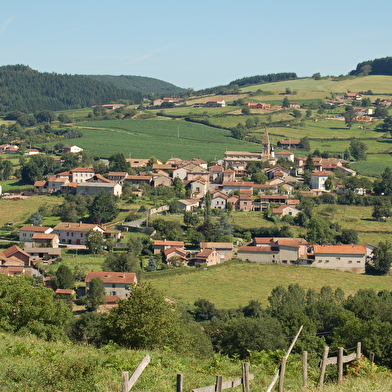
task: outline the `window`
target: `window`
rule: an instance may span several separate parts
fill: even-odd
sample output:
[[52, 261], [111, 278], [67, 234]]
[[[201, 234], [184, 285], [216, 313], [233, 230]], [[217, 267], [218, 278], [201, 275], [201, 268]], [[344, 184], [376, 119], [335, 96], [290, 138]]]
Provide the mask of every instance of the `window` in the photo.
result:
[[67, 236], [69, 236], [69, 232], [67, 232]]
[[111, 290], [110, 295], [113, 296], [117, 295], [116, 291], [112, 291]]
[[287, 264], [287, 260], [282, 260], [282, 263]]
[[329, 263], [329, 260], [325, 260], [325, 263]]
[[361, 263], [361, 261], [359, 260], [357, 260], [357, 263]]
[[352, 260], [349, 260], [348, 263], [352, 263]]
[[83, 237], [83, 233], [80, 233], [80, 236]]

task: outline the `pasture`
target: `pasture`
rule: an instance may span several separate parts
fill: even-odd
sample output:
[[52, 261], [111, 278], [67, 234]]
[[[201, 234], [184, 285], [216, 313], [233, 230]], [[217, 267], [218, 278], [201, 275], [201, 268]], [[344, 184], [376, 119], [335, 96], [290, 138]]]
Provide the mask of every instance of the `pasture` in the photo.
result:
[[[63, 199], [53, 196], [33, 196], [25, 199], [0, 199], [0, 226], [2, 226], [8, 222], [14, 222], [14, 224], [24, 224], [30, 216], [33, 213], [38, 210], [39, 207], [44, 206], [48, 209], [51, 210], [53, 207], [62, 203]], [[47, 224], [44, 219], [43, 225]]]
[[191, 272], [168, 276], [163, 274], [159, 277], [159, 272], [146, 274], [145, 279], [148, 280], [151, 274], [155, 275], [152, 281], [153, 285], [167, 296], [181, 303], [191, 306], [199, 298], [207, 299], [215, 304], [217, 308], [235, 308], [246, 305], [251, 300], [258, 300], [266, 307], [271, 290], [280, 285], [286, 286], [297, 283], [306, 289], [312, 288], [318, 291], [324, 286], [330, 286], [334, 289], [341, 287], [346, 295], [352, 294], [361, 288], [370, 288], [379, 291], [385, 289], [390, 291], [392, 276], [384, 276], [380, 277], [356, 274], [331, 270], [324, 270], [308, 267], [277, 265], [266, 265], [242, 262], [226, 262], [215, 267], [206, 269], [195, 269]]

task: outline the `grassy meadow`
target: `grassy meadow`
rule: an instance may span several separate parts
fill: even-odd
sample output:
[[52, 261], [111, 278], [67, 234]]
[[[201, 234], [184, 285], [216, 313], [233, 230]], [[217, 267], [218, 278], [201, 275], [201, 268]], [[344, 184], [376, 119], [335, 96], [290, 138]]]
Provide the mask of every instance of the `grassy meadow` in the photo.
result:
[[[49, 210], [53, 207], [62, 203], [63, 199], [53, 196], [33, 196], [25, 199], [0, 199], [0, 226], [2, 226], [8, 222], [12, 222], [15, 224], [25, 224], [31, 214], [38, 210], [39, 207], [44, 206]], [[52, 218], [47, 218], [49, 219], [43, 221], [43, 225], [51, 224]]]
[[[390, 290], [392, 282], [392, 276], [370, 276], [332, 270], [322, 270], [310, 267], [278, 265], [269, 265], [241, 262], [228, 262], [208, 269], [196, 269], [179, 274], [168, 276], [163, 273], [161, 278], [158, 272], [146, 274], [145, 279], [152, 279], [152, 284], [167, 296], [181, 303], [192, 306], [195, 301], [200, 298], [206, 299], [214, 303], [216, 307], [225, 309], [234, 308], [248, 304], [249, 300], [259, 300], [265, 308], [268, 304], [268, 297], [272, 289], [280, 285], [286, 286], [297, 283], [306, 289], [312, 288], [318, 291], [324, 286], [330, 286], [334, 289], [341, 287], [346, 295], [352, 294], [361, 288], [370, 288], [379, 291], [384, 289]], [[153, 273], [155, 277], [150, 278]]]

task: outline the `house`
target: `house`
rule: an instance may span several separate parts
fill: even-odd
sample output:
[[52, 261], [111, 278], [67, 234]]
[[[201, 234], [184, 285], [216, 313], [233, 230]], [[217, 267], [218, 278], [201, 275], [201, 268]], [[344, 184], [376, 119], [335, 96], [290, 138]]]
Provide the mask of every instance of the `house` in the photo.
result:
[[172, 184], [172, 179], [168, 176], [164, 175], [160, 174], [162, 175], [154, 175], [153, 178], [153, 185], [154, 187], [163, 186], [171, 186]]
[[294, 217], [298, 215], [301, 211], [296, 208], [292, 206], [286, 205], [282, 205], [280, 206], [272, 209], [272, 215], [277, 215], [281, 217], [285, 216], [286, 215], [292, 216]]
[[116, 103], [112, 104], [106, 104], [100, 105], [104, 108], [109, 111], [113, 111], [118, 108], [124, 107], [125, 105], [123, 104]]
[[255, 109], [270, 110], [272, 109], [272, 105], [270, 104], [260, 102], [256, 102], [246, 101], [244, 103], [249, 106], [250, 109]]
[[300, 104], [297, 102], [290, 102], [289, 105], [290, 108], [298, 109], [300, 108]]
[[182, 199], [177, 201], [178, 203], [179, 209], [182, 211], [192, 211], [200, 206], [200, 199]]
[[209, 168], [210, 176], [210, 181], [219, 183], [220, 181], [221, 183], [222, 179], [223, 167], [219, 165], [214, 165]]
[[136, 159], [126, 158], [126, 162], [129, 163], [130, 167], [133, 169], [144, 167], [145, 167], [148, 165], [149, 161], [149, 159]]
[[46, 247], [57, 248], [59, 243], [59, 238], [57, 234], [50, 232], [52, 233], [34, 233], [32, 237], [32, 247]]
[[80, 245], [84, 245], [86, 242], [86, 234], [91, 230], [102, 232], [103, 234], [105, 230], [101, 226], [94, 224], [90, 224], [79, 222], [80, 223], [68, 222], [60, 222], [52, 231], [58, 235], [60, 244], [66, 245], [67, 244]]
[[325, 185], [326, 179], [327, 181], [329, 174], [330, 176], [330, 172], [322, 171], [318, 171], [320, 172], [315, 172], [311, 173], [311, 189], [326, 191]]
[[70, 177], [70, 181], [78, 184], [84, 182], [93, 177], [95, 173], [94, 170], [87, 168], [82, 167], [79, 167], [72, 169], [69, 171]]
[[36, 276], [40, 275], [38, 270], [33, 267], [31, 262], [30, 255], [16, 245], [10, 247], [0, 252], [0, 273], [3, 275], [7, 275], [12, 276], [25, 274], [31, 276]]
[[54, 261], [59, 257], [61, 257], [61, 248], [43, 247], [27, 247], [23, 250], [30, 255], [31, 262], [34, 263], [37, 261], [40, 261], [46, 264], [50, 264]]
[[343, 99], [348, 100], [348, 99], [355, 100], [360, 100], [362, 99], [362, 95], [359, 93], [355, 93], [347, 92], [349, 93], [345, 93]]
[[219, 264], [221, 261], [221, 256], [219, 252], [215, 249], [203, 249], [195, 255], [191, 262], [193, 264], [196, 266], [209, 266]]
[[227, 261], [233, 258], [234, 254], [234, 247], [232, 243], [230, 242], [201, 242], [200, 245], [201, 250], [208, 249], [214, 249], [218, 251], [220, 255], [221, 262], [223, 261]]
[[281, 140], [277, 142], [278, 147], [290, 149], [293, 148], [301, 148], [301, 141], [299, 140]]
[[125, 183], [125, 181], [131, 184], [132, 185], [136, 185], [138, 186], [142, 184], [146, 184], [151, 185], [152, 183], [153, 177], [150, 175], [127, 175], [127, 176], [124, 181]]
[[220, 209], [225, 210], [226, 208], [228, 196], [224, 193], [219, 191], [215, 191], [211, 192], [211, 208], [214, 209]]
[[281, 158], [282, 158], [290, 162], [294, 162], [294, 154], [290, 152], [286, 151], [282, 151], [275, 154], [275, 155], [278, 160]]
[[226, 107], [226, 104], [224, 100], [210, 100], [206, 102], [205, 102], [203, 106], [206, 107]]
[[172, 264], [174, 260], [179, 260], [182, 264], [186, 264], [188, 263], [188, 259], [186, 256], [186, 251], [183, 249], [173, 246], [164, 250], [164, 254], [166, 259], [166, 263], [168, 264]]
[[24, 225], [26, 226], [22, 226], [19, 230], [19, 241], [22, 242], [33, 242], [32, 238], [33, 238], [34, 234], [38, 233], [43, 234], [48, 234], [52, 232], [54, 230], [50, 227], [36, 226], [28, 225]]
[[202, 178], [197, 178], [199, 179], [191, 181], [187, 184], [186, 188], [190, 188], [192, 197], [195, 198], [202, 198], [207, 193], [209, 185], [209, 182]]
[[84, 150], [82, 149], [84, 148], [79, 147], [75, 145], [68, 145], [63, 147], [63, 153], [78, 153]]
[[35, 155], [39, 154], [39, 150], [37, 149], [29, 148], [31, 149], [26, 149], [26, 151], [27, 155]]
[[163, 251], [171, 247], [175, 247], [181, 249], [185, 249], [184, 242], [182, 241], [169, 241], [165, 239], [166, 240], [154, 240], [153, 246], [154, 250], [154, 254], [158, 254]]
[[85, 279], [86, 287], [86, 294], [88, 295], [92, 279], [97, 278], [101, 279], [103, 283], [105, 290], [106, 295], [114, 296], [118, 296], [119, 299], [124, 299], [128, 297], [131, 291], [133, 285], [137, 285], [137, 277], [135, 273], [127, 272], [110, 272], [92, 271], [87, 274]]
[[109, 171], [107, 177], [110, 181], [116, 182], [120, 184], [124, 184], [123, 183], [128, 174], [128, 172], [117, 172]]
[[357, 273], [365, 273], [365, 264], [367, 257], [367, 248], [363, 245], [343, 244], [345, 245], [313, 245], [313, 251], [314, 261], [312, 266], [317, 268], [332, 269], [336, 269], [342, 271], [349, 271]]
[[80, 195], [89, 196], [97, 196], [100, 192], [104, 192], [114, 196], [121, 196], [122, 192], [122, 186], [119, 184], [114, 182], [104, 183], [94, 182], [94, 183], [85, 181], [87, 182], [79, 183], [76, 189], [76, 194]]
[[224, 193], [228, 195], [233, 192], [238, 191], [249, 190], [253, 191], [254, 182], [248, 181], [224, 181], [223, 180], [221, 189]]
[[307, 254], [308, 243], [305, 239], [301, 238], [268, 237], [266, 238], [255, 238], [252, 245], [246, 245], [239, 248], [237, 252], [237, 257], [243, 260], [247, 260], [259, 263], [275, 263], [296, 265], [301, 260], [306, 260]]
[[253, 209], [253, 191], [248, 191], [245, 190], [241, 191], [240, 192], [238, 203], [238, 208], [243, 211], [252, 211]]

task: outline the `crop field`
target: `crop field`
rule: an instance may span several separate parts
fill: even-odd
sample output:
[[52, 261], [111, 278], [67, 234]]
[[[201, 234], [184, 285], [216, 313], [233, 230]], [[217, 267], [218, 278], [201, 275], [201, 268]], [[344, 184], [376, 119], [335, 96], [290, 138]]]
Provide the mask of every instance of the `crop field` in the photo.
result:
[[121, 152], [127, 157], [148, 158], [152, 156], [165, 160], [175, 156], [184, 159], [199, 157], [206, 160], [222, 158], [225, 150], [260, 151], [260, 145], [253, 143], [249, 143], [234, 139], [230, 135], [230, 131], [182, 121], [148, 120], [110, 120], [80, 124], [84, 137], [76, 139], [70, 139], [68, 143], [74, 143], [95, 155], [102, 157], [108, 157], [117, 152]]
[[[178, 274], [170, 276], [155, 277], [152, 282], [154, 286], [169, 297], [184, 304], [191, 305], [199, 298], [203, 298], [212, 302], [219, 308], [235, 308], [246, 305], [251, 300], [259, 300], [265, 308], [269, 296], [272, 289], [279, 285], [286, 286], [297, 283], [306, 288], [312, 288], [318, 291], [324, 286], [330, 286], [334, 289], [341, 287], [346, 295], [353, 294], [360, 288], [372, 288], [378, 291], [385, 289], [390, 290], [392, 277], [388, 276], [379, 277], [332, 270], [322, 270], [310, 267], [275, 265], [265, 265], [253, 263], [237, 262], [228, 262], [206, 270], [197, 269], [190, 273]], [[148, 280], [149, 273], [146, 277]]]

